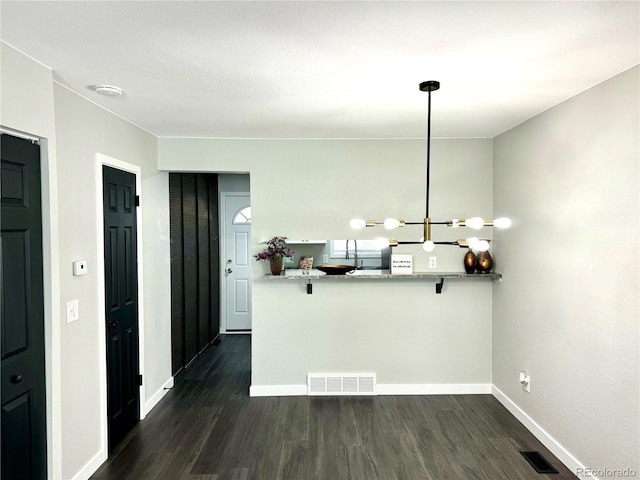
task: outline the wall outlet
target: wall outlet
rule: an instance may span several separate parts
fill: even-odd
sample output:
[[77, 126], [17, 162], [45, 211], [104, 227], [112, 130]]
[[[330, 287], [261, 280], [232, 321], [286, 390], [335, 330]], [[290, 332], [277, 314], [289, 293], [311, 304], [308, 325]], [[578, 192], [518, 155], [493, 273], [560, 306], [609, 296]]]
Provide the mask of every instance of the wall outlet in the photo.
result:
[[437, 268], [437, 257], [435, 256], [430, 256], [429, 259], [429, 268]]
[[530, 377], [526, 372], [522, 371], [520, 371], [519, 376], [519, 381], [521, 385], [522, 385], [525, 391], [530, 393], [530, 386], [531, 380], [530, 382]]
[[79, 307], [78, 300], [73, 300], [66, 303], [66, 320], [68, 324], [79, 319]]
[[329, 260], [329, 255], [327, 254], [323, 254], [322, 260], [323, 262], [323, 264], [328, 264]]

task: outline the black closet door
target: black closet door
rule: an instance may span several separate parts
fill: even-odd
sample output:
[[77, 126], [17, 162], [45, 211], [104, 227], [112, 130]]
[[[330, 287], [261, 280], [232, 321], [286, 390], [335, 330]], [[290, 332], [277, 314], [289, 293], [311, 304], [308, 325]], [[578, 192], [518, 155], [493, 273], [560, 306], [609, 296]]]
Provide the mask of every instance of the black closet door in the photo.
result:
[[134, 174], [104, 165], [103, 170], [103, 193], [105, 302], [107, 379], [108, 446], [110, 454], [139, 420], [139, 362], [138, 300], [137, 289], [138, 285], [136, 188], [136, 179]]
[[202, 351], [209, 343], [211, 339], [210, 324], [211, 311], [210, 282], [211, 273], [210, 266], [210, 250], [209, 245], [210, 241], [209, 216], [209, 192], [207, 178], [205, 175], [198, 175], [196, 179], [197, 193], [197, 214], [198, 272], [198, 352]]
[[40, 146], [3, 133], [0, 137], [0, 178], [1, 182], [0, 215], [0, 337], [1, 377], [0, 388], [1, 406], [0, 429], [0, 478], [25, 480], [46, 478], [46, 411], [43, 266]]
[[183, 251], [182, 206], [182, 176], [179, 174], [169, 173], [170, 214], [170, 253], [171, 275], [171, 327], [172, 349], [172, 374], [177, 373], [185, 364], [184, 341], [184, 284]]
[[204, 348], [214, 341], [219, 333], [219, 258], [218, 203], [217, 176], [212, 174], [186, 174], [170, 173], [170, 205], [172, 324], [172, 369], [173, 375], [188, 366]]
[[196, 176], [192, 174], [184, 174], [182, 180], [182, 202], [183, 224], [183, 244], [184, 286], [184, 316], [185, 320], [184, 331], [185, 353], [185, 367], [199, 354], [198, 343], [198, 257], [197, 222]]

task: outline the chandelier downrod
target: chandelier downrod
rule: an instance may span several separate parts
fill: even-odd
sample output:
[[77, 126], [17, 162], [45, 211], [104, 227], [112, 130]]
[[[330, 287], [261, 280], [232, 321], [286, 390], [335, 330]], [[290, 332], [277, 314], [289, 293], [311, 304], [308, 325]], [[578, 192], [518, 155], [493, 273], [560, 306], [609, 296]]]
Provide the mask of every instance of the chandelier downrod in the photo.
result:
[[426, 201], [425, 218], [430, 218], [429, 213], [430, 185], [430, 150], [431, 128], [431, 92], [439, 89], [441, 84], [437, 81], [431, 80], [433, 81], [427, 81], [420, 83], [419, 90], [428, 92], [428, 103], [427, 126], [427, 137], [426, 152], [427, 156], [426, 179]]

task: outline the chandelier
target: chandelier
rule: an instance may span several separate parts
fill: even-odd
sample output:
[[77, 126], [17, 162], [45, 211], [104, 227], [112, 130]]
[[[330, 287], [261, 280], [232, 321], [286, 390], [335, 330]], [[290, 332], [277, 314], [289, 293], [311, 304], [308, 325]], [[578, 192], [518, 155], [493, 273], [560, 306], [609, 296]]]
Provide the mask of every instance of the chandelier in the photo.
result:
[[485, 226], [500, 228], [507, 228], [511, 226], [510, 218], [486, 219], [479, 217], [473, 217], [462, 219], [453, 219], [442, 221], [433, 221], [430, 216], [429, 206], [430, 186], [430, 152], [431, 130], [431, 93], [440, 88], [440, 82], [433, 80], [420, 83], [419, 87], [421, 91], [428, 93], [427, 135], [426, 156], [426, 214], [422, 221], [407, 221], [394, 218], [388, 218], [381, 222], [373, 220], [352, 219], [350, 223], [352, 228], [357, 229], [382, 225], [388, 230], [390, 230], [408, 225], [423, 225], [423, 235], [420, 241], [408, 241], [388, 240], [388, 246], [393, 247], [403, 244], [421, 244], [426, 252], [434, 251], [436, 245], [451, 245], [463, 248], [470, 248], [477, 251], [487, 251], [489, 247], [489, 241], [473, 237], [459, 239], [455, 241], [432, 241], [431, 225], [445, 225], [451, 228], [466, 227], [477, 230]]

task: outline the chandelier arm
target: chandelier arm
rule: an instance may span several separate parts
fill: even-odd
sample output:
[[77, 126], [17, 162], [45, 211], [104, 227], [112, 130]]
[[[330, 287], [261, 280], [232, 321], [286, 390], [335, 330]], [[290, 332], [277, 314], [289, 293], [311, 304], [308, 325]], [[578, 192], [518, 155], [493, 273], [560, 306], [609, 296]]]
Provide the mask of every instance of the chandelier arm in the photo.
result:
[[[460, 246], [460, 244], [456, 241], [435, 241], [434, 244], [439, 245], [443, 245]], [[396, 242], [400, 245], [421, 245], [425, 242], [415, 241], [398, 241]]]
[[[431, 225], [450, 225], [451, 221], [429, 221], [430, 226]], [[424, 221], [416, 222], [411, 222], [405, 221], [404, 224], [407, 225], [424, 225]], [[380, 223], [376, 223], [376, 225], [378, 224]]]

